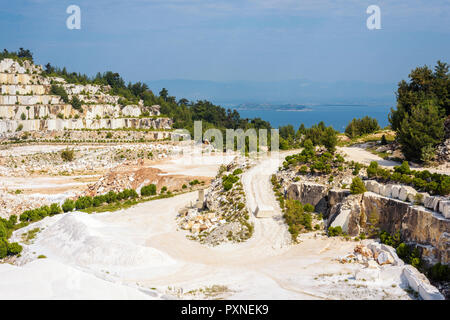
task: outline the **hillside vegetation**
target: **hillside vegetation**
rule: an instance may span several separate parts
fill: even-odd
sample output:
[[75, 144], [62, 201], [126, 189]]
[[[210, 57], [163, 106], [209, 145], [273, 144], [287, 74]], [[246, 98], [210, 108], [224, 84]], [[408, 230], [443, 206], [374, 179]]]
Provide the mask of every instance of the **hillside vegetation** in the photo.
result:
[[444, 119], [450, 115], [450, 81], [449, 64], [439, 61], [433, 71], [427, 66], [415, 68], [409, 75], [410, 82], [403, 80], [399, 83], [397, 93], [397, 105], [396, 109], [392, 109], [389, 118], [392, 128], [397, 134], [397, 139], [401, 146], [402, 151], [406, 159], [423, 162], [433, 156], [436, 146], [444, 141], [445, 137], [444, 128]]

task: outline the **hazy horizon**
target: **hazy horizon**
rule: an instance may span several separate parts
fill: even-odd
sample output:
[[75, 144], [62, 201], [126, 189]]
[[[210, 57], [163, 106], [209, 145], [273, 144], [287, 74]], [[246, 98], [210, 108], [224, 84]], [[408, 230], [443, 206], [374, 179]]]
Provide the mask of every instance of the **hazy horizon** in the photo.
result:
[[221, 81], [174, 79], [145, 81], [156, 94], [163, 88], [168, 89], [170, 95], [180, 98], [185, 98], [192, 101], [201, 100], [208, 100], [218, 104], [226, 105], [255, 104], [268, 104], [275, 105], [286, 104], [309, 105], [388, 105], [393, 106], [395, 102], [396, 83], [374, 83], [359, 81], [316, 82], [304, 80], [264, 81]]

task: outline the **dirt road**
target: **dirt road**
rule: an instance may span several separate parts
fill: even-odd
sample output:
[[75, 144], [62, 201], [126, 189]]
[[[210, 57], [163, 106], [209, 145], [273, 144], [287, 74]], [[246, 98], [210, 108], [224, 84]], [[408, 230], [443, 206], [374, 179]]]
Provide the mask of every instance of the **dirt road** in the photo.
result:
[[[347, 155], [346, 157], [345, 157], [347, 161], [353, 161], [368, 165], [373, 161], [376, 161], [380, 165], [384, 167], [392, 169], [393, 167], [402, 164], [397, 162], [384, 159], [368, 151], [363, 148], [354, 146], [355, 147], [338, 147], [337, 150]], [[411, 169], [418, 170], [427, 170], [433, 173], [450, 174], [450, 164], [444, 164], [438, 167], [433, 168], [423, 167], [416, 165], [410, 164]]]

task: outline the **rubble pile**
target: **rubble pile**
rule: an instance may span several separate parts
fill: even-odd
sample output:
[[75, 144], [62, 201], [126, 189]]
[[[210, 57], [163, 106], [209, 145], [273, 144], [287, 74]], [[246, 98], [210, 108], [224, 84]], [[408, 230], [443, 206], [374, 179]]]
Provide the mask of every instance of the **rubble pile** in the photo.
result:
[[[204, 200], [200, 198], [195, 206], [192, 205], [181, 210], [177, 218], [179, 227], [190, 232], [190, 238], [209, 245], [217, 245], [223, 242], [229, 241], [234, 242], [241, 242], [250, 238], [253, 232], [253, 226], [249, 221], [250, 217], [246, 205], [246, 199], [242, 184], [240, 181], [243, 173], [250, 168], [253, 164], [248, 158], [241, 163], [236, 159], [227, 166], [222, 168], [217, 176], [211, 183]], [[230, 190], [225, 190], [224, 183], [224, 177], [233, 175], [237, 181], [233, 185]]]
[[156, 185], [158, 194], [164, 186], [170, 192], [179, 191], [183, 190], [183, 185], [190, 186], [190, 182], [194, 180], [199, 181], [198, 185], [193, 186], [188, 190], [194, 190], [209, 183], [211, 179], [204, 177], [197, 177], [178, 175], [168, 175], [163, 173], [160, 169], [144, 166], [144, 160], [128, 161], [113, 169], [93, 184], [88, 185], [84, 195], [93, 196], [104, 194], [110, 191], [119, 192], [125, 189], [133, 189], [140, 193], [141, 188], [147, 185], [152, 184]]
[[60, 202], [63, 198], [55, 198], [50, 196], [38, 195], [33, 196], [22, 194], [17, 194], [4, 190], [0, 190], [0, 218], [7, 218], [12, 215], [16, 215], [18, 216], [24, 212], [22, 211], [33, 209], [40, 207], [44, 205], [50, 205], [56, 202]]
[[365, 265], [365, 268], [355, 271], [355, 279], [360, 280], [369, 280], [380, 281], [382, 276], [382, 270], [384, 273], [399, 274], [406, 286], [415, 292], [424, 300], [444, 300], [444, 297], [437, 288], [430, 284], [429, 280], [413, 266], [405, 264], [398, 256], [394, 248], [377, 242], [371, 242], [367, 244], [361, 243], [355, 246], [353, 253], [339, 259], [340, 263], [359, 263]]
[[[95, 172], [109, 170], [127, 161], [135, 161], [144, 159], [153, 160], [157, 160], [164, 159], [171, 155], [174, 147], [169, 144], [124, 144], [126, 145], [78, 146], [74, 146], [73, 149], [67, 146], [41, 146], [42, 151], [38, 151], [22, 154], [14, 155], [14, 151], [9, 152], [5, 152], [5, 156], [0, 156], [0, 176], [23, 176], [35, 172], [44, 172], [51, 175], [70, 175], [78, 173]], [[64, 161], [61, 157], [61, 152], [66, 149], [74, 150], [74, 161]]]

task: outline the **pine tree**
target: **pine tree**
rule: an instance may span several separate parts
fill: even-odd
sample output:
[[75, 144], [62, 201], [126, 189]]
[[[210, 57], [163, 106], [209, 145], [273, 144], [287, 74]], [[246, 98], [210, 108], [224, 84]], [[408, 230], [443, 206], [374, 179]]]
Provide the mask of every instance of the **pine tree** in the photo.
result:
[[422, 154], [426, 148], [434, 147], [442, 141], [444, 137], [444, 119], [436, 104], [433, 100], [428, 100], [412, 108], [411, 115], [407, 114], [401, 123], [401, 125], [397, 133], [398, 135], [398, 140], [401, 145], [402, 151], [406, 158], [412, 160], [421, 161]]
[[353, 177], [352, 183], [350, 187], [350, 190], [351, 194], [359, 194], [363, 193], [367, 191], [364, 184], [360, 178], [359, 177], [355, 177], [354, 179]]

